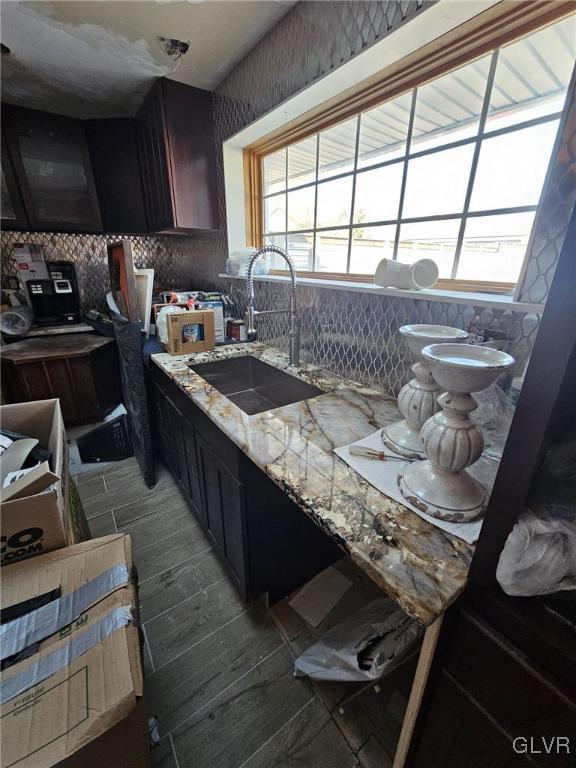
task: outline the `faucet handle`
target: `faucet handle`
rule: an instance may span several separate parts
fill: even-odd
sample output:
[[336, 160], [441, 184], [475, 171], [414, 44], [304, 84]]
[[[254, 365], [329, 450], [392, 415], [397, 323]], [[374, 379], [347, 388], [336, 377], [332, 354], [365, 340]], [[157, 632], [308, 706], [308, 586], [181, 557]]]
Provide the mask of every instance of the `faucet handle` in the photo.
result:
[[255, 324], [255, 317], [256, 313], [253, 307], [249, 306], [246, 311], [245, 316], [247, 341], [253, 341], [257, 339], [257, 330]]

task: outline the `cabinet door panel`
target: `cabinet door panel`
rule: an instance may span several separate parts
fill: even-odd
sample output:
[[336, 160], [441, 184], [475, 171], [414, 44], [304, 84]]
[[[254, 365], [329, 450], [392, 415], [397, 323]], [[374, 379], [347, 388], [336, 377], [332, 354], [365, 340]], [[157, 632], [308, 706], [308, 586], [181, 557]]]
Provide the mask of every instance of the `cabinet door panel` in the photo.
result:
[[136, 135], [136, 120], [132, 118], [92, 119], [85, 123], [93, 169], [103, 223], [104, 231], [108, 233], [146, 233], [148, 229], [145, 215], [141, 176]]
[[5, 107], [4, 114], [6, 136], [30, 225], [34, 229], [64, 229], [72, 231], [101, 231], [102, 227], [87, 145], [82, 121], [37, 111]]
[[170, 425], [169, 402], [165, 395], [158, 387], [154, 386], [154, 413], [157, 437], [159, 444], [160, 452], [165, 463], [173, 474], [175, 471], [175, 455], [173, 442], [170, 436]]
[[191, 425], [186, 421], [184, 424], [183, 432], [184, 446], [188, 476], [188, 490], [191, 501], [202, 524], [206, 527], [207, 522], [202, 500], [200, 473], [199, 472], [195, 433]]
[[243, 486], [234, 479], [226, 470], [222, 464], [219, 464], [220, 497], [222, 506], [222, 516], [224, 536], [224, 551], [226, 559], [240, 584], [245, 584], [245, 543], [243, 505]]
[[0, 196], [1, 206], [1, 214], [0, 216], [3, 229], [16, 228], [14, 229], [26, 228], [28, 225], [24, 209], [12, 166], [12, 162], [8, 152], [4, 138], [2, 135], [1, 150], [1, 159], [2, 165], [0, 169], [1, 179], [1, 192]]
[[222, 514], [221, 486], [218, 460], [208, 445], [201, 437], [197, 435], [198, 453], [202, 480], [204, 504], [207, 531], [215, 545], [222, 555], [225, 555], [224, 542], [224, 532]]
[[138, 140], [141, 169], [143, 180], [144, 201], [149, 229], [153, 231], [172, 228], [174, 224], [172, 204], [168, 174], [168, 160], [164, 122], [162, 92], [160, 86], [155, 86], [142, 108], [138, 117]]
[[177, 480], [182, 490], [186, 493], [188, 492], [188, 477], [183, 429], [183, 422], [181, 414], [175, 409], [172, 410], [172, 434], [175, 445], [177, 476]]
[[[432, 706], [425, 719], [420, 737], [408, 763], [409, 768], [455, 768], [459, 766], [470, 768], [527, 768], [533, 764], [527, 755], [519, 754], [514, 751], [513, 744], [503, 733], [446, 675], [442, 674], [438, 682]], [[514, 734], [528, 736], [531, 734]]]
[[224, 560], [230, 574], [234, 578], [244, 595], [247, 593], [245, 566], [245, 547], [243, 501], [243, 486], [228, 472], [223, 464], [205, 441], [197, 434], [198, 451], [202, 481], [207, 531]]

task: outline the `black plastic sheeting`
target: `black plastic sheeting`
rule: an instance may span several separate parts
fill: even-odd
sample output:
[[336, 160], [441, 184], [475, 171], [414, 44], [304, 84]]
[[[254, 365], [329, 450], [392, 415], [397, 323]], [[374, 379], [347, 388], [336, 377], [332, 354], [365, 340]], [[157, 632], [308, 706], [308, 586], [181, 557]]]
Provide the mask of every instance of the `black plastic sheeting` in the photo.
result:
[[131, 436], [134, 453], [146, 484], [150, 488], [156, 484], [156, 475], [152, 436], [152, 431], [143, 354], [143, 341], [140, 323], [135, 321], [129, 321], [118, 316], [113, 316], [114, 330], [118, 348], [124, 404], [127, 410]]

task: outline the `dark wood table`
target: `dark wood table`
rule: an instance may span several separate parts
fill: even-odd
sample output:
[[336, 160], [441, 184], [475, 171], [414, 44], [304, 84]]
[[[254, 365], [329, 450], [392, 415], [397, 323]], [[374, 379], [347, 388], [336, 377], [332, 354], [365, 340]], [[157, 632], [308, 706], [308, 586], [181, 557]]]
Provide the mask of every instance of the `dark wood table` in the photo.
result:
[[65, 423], [71, 425], [99, 420], [122, 401], [121, 385], [115, 340], [93, 334], [81, 334], [34, 338], [16, 342], [2, 348], [1, 355], [2, 379], [2, 390], [6, 403], [25, 402], [59, 397]]

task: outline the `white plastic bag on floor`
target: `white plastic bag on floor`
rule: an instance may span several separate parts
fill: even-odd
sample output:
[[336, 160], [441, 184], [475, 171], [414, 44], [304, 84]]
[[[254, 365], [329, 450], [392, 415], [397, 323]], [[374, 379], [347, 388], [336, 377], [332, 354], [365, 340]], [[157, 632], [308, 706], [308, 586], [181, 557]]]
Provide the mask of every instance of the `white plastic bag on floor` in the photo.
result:
[[572, 509], [562, 506], [556, 506], [549, 511], [536, 514], [531, 510], [527, 510], [522, 514], [509, 535], [500, 557], [496, 573], [496, 577], [502, 588], [508, 595], [519, 596], [543, 595], [576, 588], [576, 518]]
[[320, 640], [305, 651], [295, 662], [295, 676], [332, 681], [356, 681], [377, 680], [396, 666], [412, 649], [421, 633], [421, 628], [388, 598], [380, 598], [370, 603], [324, 634]]

